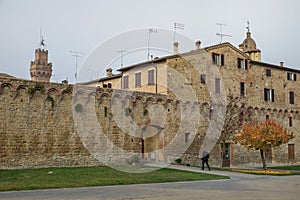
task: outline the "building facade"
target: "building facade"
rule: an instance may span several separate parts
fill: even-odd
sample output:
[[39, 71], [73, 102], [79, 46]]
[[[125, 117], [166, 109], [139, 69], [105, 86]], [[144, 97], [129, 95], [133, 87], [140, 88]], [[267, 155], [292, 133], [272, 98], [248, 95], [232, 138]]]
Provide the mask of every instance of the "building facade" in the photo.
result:
[[[249, 29], [242, 44], [238, 48], [227, 42], [212, 46], [201, 48], [201, 43], [197, 40], [195, 49], [189, 52], [178, 54], [178, 43], [174, 51], [174, 55], [159, 58], [146, 62], [122, 68], [118, 77], [107, 77], [99, 80], [110, 80], [119, 83], [111, 85], [111, 87], [123, 90], [163, 94], [174, 100], [182, 100], [177, 96], [184, 95], [186, 100], [190, 102], [195, 101], [200, 107], [200, 114], [199, 123], [202, 124], [197, 130], [197, 134], [189, 149], [185, 153], [182, 157], [184, 162], [188, 164], [199, 164], [198, 154], [201, 149], [201, 139], [205, 138], [205, 134], [211, 125], [210, 118], [201, 114], [213, 111], [214, 103], [212, 99], [217, 99], [217, 101], [225, 101], [229, 95], [239, 99], [241, 117], [244, 121], [246, 113], [252, 119], [260, 120], [273, 119], [284, 126], [290, 132], [296, 137], [288, 142], [290, 143], [271, 149], [265, 154], [270, 165], [284, 164], [289, 163], [295, 163], [300, 161], [300, 151], [299, 100], [300, 88], [298, 79], [300, 71], [292, 68], [286, 67], [282, 61], [277, 65], [261, 62], [261, 51], [257, 48], [256, 43], [251, 36]], [[226, 151], [222, 152], [220, 144], [215, 145], [211, 150], [213, 164], [218, 165], [223, 165], [221, 157], [224, 156], [227, 160], [225, 166], [257, 166], [261, 162], [257, 151], [248, 150], [244, 147], [233, 143], [229, 140], [226, 146]], [[179, 91], [191, 91], [193, 92], [182, 93]]]

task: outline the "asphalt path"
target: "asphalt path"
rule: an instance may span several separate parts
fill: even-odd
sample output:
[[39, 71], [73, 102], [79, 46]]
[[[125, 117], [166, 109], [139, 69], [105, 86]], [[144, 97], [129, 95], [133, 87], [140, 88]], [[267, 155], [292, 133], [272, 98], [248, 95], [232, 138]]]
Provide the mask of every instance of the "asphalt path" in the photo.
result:
[[230, 172], [222, 171], [202, 171], [198, 168], [179, 166], [171, 166], [171, 168], [215, 174], [231, 176], [229, 180], [196, 181], [190, 182], [163, 183], [155, 184], [143, 184], [129, 185], [113, 186], [93, 187], [75, 188], [57, 189], [37, 190], [10, 192], [0, 192], [0, 200], [63, 200], [67, 199], [78, 200], [117, 200], [121, 199], [128, 200], [173, 200], [196, 199], [200, 199], [213, 200], [217, 199], [222, 200], [251, 200], [300, 200], [300, 176], [269, 176], [253, 175]]

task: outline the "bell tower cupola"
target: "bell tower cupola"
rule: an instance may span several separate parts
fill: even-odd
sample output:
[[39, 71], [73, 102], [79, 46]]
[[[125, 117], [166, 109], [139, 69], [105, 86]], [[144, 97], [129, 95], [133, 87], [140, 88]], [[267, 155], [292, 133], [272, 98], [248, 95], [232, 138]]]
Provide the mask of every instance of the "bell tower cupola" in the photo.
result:
[[247, 21], [248, 26], [246, 27], [247, 29], [246, 37], [243, 42], [243, 43], [239, 45], [239, 49], [248, 55], [251, 59], [252, 60], [257, 61], [261, 61], [261, 51], [256, 47], [256, 43], [252, 37], [251, 36], [249, 21]]

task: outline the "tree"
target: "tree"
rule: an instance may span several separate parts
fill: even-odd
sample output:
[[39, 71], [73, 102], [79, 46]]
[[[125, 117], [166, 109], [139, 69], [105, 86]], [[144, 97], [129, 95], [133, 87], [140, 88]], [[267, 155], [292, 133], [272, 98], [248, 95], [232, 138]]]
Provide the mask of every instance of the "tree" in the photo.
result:
[[262, 161], [263, 165], [263, 169], [266, 169], [266, 164], [265, 157], [264, 153], [271, 147], [274, 147], [279, 146], [286, 143], [295, 136], [291, 134], [284, 128], [273, 120], [268, 120], [266, 121], [262, 121], [258, 122], [252, 121], [250, 123], [242, 125], [241, 134], [236, 137], [237, 142], [238, 142], [243, 145], [244, 145], [249, 149], [251, 149], [260, 150], [260, 154]]

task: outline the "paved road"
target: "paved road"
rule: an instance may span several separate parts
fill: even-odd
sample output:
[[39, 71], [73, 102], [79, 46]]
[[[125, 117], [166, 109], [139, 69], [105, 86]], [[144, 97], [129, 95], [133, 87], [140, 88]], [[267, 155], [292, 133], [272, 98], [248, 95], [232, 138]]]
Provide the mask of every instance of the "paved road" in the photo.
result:
[[[150, 184], [129, 185], [121, 186], [90, 187], [84, 188], [63, 189], [45, 190], [10, 192], [0, 192], [0, 200], [53, 200], [74, 199], [87, 200], [121, 199], [140, 200], [173, 200], [196, 199], [201, 199], [212, 200], [216, 199], [235, 200], [261, 200], [259, 199], [268, 200], [300, 200], [300, 176], [261, 176], [219, 171], [213, 171], [209, 172], [205, 171], [205, 173], [211, 173], [231, 176], [231, 180], [201, 181], [172, 183]], [[171, 166], [174, 168], [185, 169], [193, 171], [199, 171], [199, 169], [195, 168], [179, 166]]]

